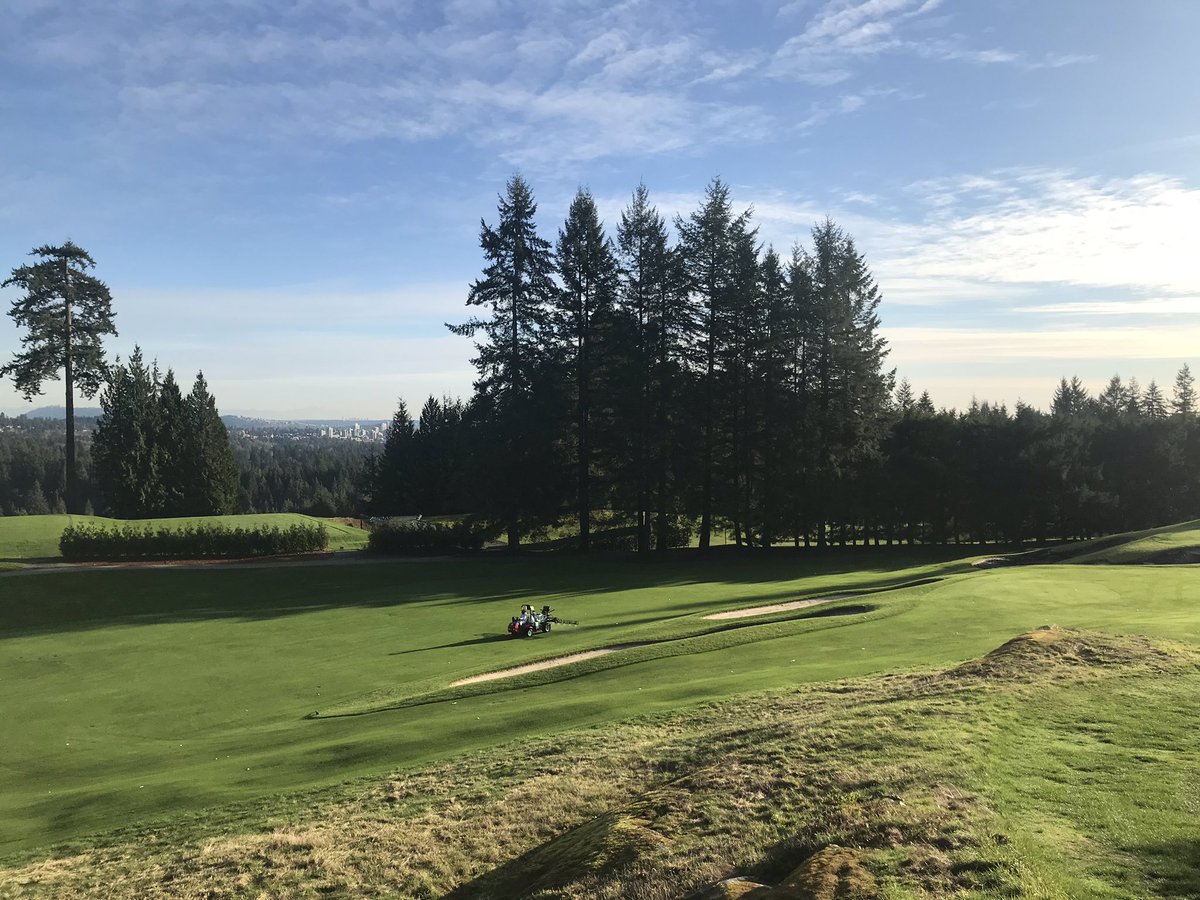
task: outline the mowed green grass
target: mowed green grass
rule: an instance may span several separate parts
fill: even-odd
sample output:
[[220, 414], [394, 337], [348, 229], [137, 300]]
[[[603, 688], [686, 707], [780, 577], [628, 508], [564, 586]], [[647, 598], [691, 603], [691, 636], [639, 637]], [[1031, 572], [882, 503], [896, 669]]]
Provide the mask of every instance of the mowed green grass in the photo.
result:
[[[661, 562], [593, 561], [576, 558], [490, 559], [235, 571], [103, 571], [5, 576], [0, 585], [0, 744], [5, 747], [0, 795], [0, 856], [20, 858], [50, 845], [87, 846], [115, 828], [194, 820], [202, 830], [212, 810], [243, 810], [248, 822], [268, 814], [273, 798], [526, 738], [796, 684], [950, 665], [985, 654], [1008, 638], [1045, 624], [1151, 635], [1200, 644], [1200, 580], [1196, 567], [1036, 566], [974, 571], [960, 561], [854, 551], [821, 559], [801, 555], [676, 557]], [[943, 580], [867, 597], [875, 612], [808, 619], [811, 608], [762, 624], [609, 656], [581, 665], [483, 685], [475, 695], [436, 694], [459, 677], [613, 643], [695, 634], [714, 625], [699, 618], [714, 611], [939, 577]], [[510, 617], [525, 602], [550, 605], [582, 626], [519, 642], [501, 636]], [[305, 719], [314, 710], [370, 708], [381, 698], [425, 695], [436, 702], [356, 716]]]
[[133, 520], [120, 520], [96, 516], [60, 515], [0, 517], [0, 559], [8, 561], [55, 558], [60, 556], [59, 540], [64, 529], [70, 524], [88, 524], [109, 527], [130, 525], [175, 528], [188, 525], [215, 524], [227, 527], [257, 528], [264, 525], [285, 528], [299, 524], [309, 525], [316, 523], [324, 524], [329, 534], [329, 550], [363, 549], [367, 543], [367, 532], [333, 519], [318, 518], [296, 513], [273, 513], [267, 514]]

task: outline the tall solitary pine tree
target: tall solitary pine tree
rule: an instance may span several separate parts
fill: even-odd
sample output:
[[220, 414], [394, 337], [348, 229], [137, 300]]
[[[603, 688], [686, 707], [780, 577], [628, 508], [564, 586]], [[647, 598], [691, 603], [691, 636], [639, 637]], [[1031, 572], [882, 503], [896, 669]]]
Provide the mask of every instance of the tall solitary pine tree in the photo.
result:
[[19, 287], [25, 294], [13, 300], [9, 315], [17, 325], [27, 330], [22, 339], [22, 350], [0, 370], [0, 377], [10, 377], [27, 400], [40, 393], [43, 382], [56, 379], [62, 370], [65, 389], [65, 499], [68, 512], [80, 513], [77, 483], [74, 402], [75, 389], [88, 399], [96, 395], [106, 374], [101, 338], [105, 335], [117, 335], [109, 290], [106, 284], [89, 273], [96, 263], [86, 251], [69, 241], [60, 246], [39, 246], [29, 254], [40, 258], [39, 262], [15, 268], [0, 287]]

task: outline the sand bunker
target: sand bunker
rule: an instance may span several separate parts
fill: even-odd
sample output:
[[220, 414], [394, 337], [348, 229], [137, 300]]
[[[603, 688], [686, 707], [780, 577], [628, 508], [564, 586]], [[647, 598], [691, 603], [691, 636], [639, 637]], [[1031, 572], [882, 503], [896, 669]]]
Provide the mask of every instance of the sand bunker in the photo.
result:
[[[450, 686], [455, 687], [496, 680], [567, 665], [620, 651], [665, 642], [661, 641], [645, 641], [616, 645], [554, 658], [497, 671], [468, 677], [453, 682]], [[845, 593], [712, 614], [702, 617], [707, 620], [737, 619], [799, 609], [860, 596], [855, 593]]]
[[737, 619], [805, 608], [835, 601], [857, 597], [862, 594], [850, 593], [845, 593], [761, 606], [712, 614], [702, 617], [707, 620], [720, 620]]
[[461, 686], [500, 679], [562, 666], [624, 650], [648, 645], [656, 642], [635, 642], [592, 650], [532, 663], [516, 667], [469, 677], [452, 682], [451, 687]]

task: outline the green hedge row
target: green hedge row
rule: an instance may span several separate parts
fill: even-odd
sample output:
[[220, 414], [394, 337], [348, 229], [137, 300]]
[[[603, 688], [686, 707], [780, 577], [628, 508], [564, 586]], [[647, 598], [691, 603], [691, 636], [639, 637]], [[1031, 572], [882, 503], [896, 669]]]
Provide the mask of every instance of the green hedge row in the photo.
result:
[[463, 523], [418, 522], [390, 523], [375, 526], [370, 534], [368, 547], [370, 551], [386, 554], [401, 555], [440, 555], [478, 551], [483, 547], [484, 535], [481, 530]]
[[65, 529], [60, 539], [60, 552], [65, 559], [75, 561], [104, 561], [142, 559], [232, 559], [293, 554], [325, 550], [328, 544], [328, 535], [324, 525], [295, 525], [285, 528], [271, 526], [229, 528], [216, 525], [200, 524], [172, 528], [130, 525], [112, 528], [87, 525], [71, 525]]

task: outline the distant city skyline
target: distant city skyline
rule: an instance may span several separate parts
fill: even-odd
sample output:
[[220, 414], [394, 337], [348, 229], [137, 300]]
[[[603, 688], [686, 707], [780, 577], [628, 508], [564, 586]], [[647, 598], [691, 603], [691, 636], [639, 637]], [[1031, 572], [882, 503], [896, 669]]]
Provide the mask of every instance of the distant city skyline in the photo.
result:
[[[496, 220], [496, 196], [517, 169], [534, 188], [543, 236], [553, 241], [577, 185], [593, 190], [610, 233], [639, 180], [666, 217], [692, 212], [713, 175], [729, 183], [738, 209], [753, 205], [761, 239], [785, 253], [828, 213], [854, 236], [882, 290], [882, 331], [893, 349], [888, 363], [941, 406], [965, 408], [973, 399], [1046, 407], [1059, 378], [1077, 375], [1095, 392], [1115, 373], [1169, 390], [1182, 363], [1200, 371], [1200, 261], [1193, 246], [1200, 215], [1200, 82], [1194, 72], [1200, 5], [1173, 1], [897, 0], [748, 0], [705, 4], [455, 0], [437, 6], [388, 0], [273, 5], [220, 0], [202, 6], [146, 0], [58, 5], [39, 0], [12, 0], [2, 22], [7, 139], [0, 147], [0, 273], [24, 263], [32, 246], [72, 239], [92, 253], [113, 294], [119, 334], [109, 354], [127, 356], [135, 344], [186, 381], [202, 368], [222, 413], [271, 418], [390, 418], [401, 396], [413, 412], [430, 395], [470, 396], [472, 346], [443, 327], [466, 317], [467, 286], [480, 274], [479, 220]], [[28, 404], [4, 381], [0, 409], [10, 414], [62, 402], [60, 382]], [[9, 360], [21, 338], [8, 316], [0, 316], [0, 357]], [[14, 295], [0, 290], [0, 312]]]

